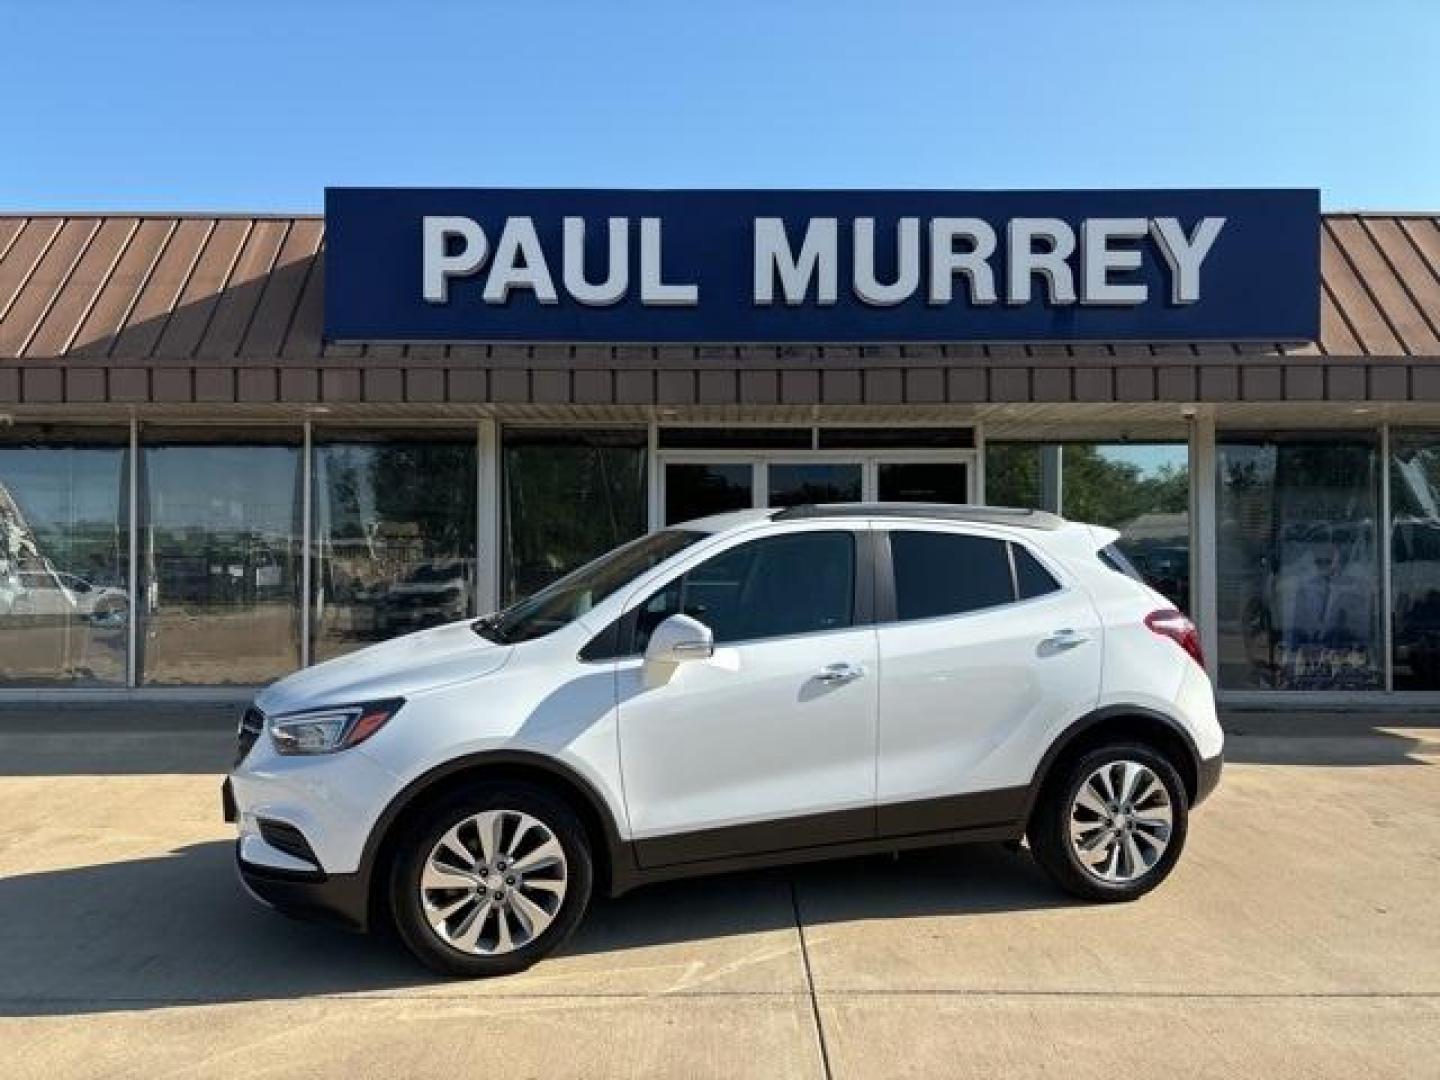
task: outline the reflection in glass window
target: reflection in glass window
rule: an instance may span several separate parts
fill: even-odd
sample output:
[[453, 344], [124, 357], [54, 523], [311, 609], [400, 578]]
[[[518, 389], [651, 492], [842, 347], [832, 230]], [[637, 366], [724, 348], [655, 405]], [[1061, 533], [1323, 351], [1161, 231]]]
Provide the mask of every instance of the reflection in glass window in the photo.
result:
[[128, 578], [128, 432], [68, 433], [10, 428], [0, 430], [0, 684], [7, 686], [103, 686], [125, 684], [129, 613]]
[[708, 464], [672, 463], [665, 466], [665, 524], [675, 524], [719, 513], [748, 508], [753, 505], [753, 466], [748, 463]]
[[808, 504], [856, 502], [862, 498], [862, 469], [860, 464], [771, 464], [768, 468], [769, 497], [767, 505], [774, 507], [789, 507]]
[[643, 429], [597, 430], [566, 428], [544, 429], [508, 429], [504, 430], [502, 455], [503, 521], [502, 581], [506, 603], [527, 595], [603, 553], [646, 532], [648, 518], [646, 476], [647, 434]]
[[1183, 612], [1190, 609], [1190, 547], [1188, 446], [1183, 443], [1165, 444], [1065, 444], [1062, 456], [1062, 507], [1066, 518], [1115, 528], [1122, 534], [1117, 544], [1149, 584]]
[[144, 626], [142, 680], [149, 684], [263, 684], [299, 666], [299, 584], [301, 572], [301, 486], [299, 436], [236, 431], [223, 444], [182, 432], [172, 437], [146, 434], [142, 457], [142, 570]]
[[1392, 625], [1394, 684], [1396, 690], [1440, 690], [1440, 432], [1394, 432], [1391, 437], [1390, 486], [1391, 491]]
[[987, 442], [985, 446], [985, 503], [994, 506], [1041, 509], [1040, 444]]
[[968, 468], [964, 463], [882, 462], [877, 465], [877, 496], [882, 501], [921, 502], [960, 504], [968, 503]]
[[1333, 435], [1260, 437], [1222, 436], [1217, 447], [1217, 598], [1220, 686], [1227, 689], [1372, 690], [1384, 686], [1379, 601], [1380, 572], [1376, 533], [1379, 505], [1377, 440], [1367, 434]]
[[313, 566], [312, 660], [321, 661], [370, 643], [424, 627], [458, 620], [474, 615], [476, 559], [476, 438], [469, 432], [419, 438], [387, 438], [363, 441], [347, 436], [343, 442], [316, 441], [313, 465], [315, 550]]

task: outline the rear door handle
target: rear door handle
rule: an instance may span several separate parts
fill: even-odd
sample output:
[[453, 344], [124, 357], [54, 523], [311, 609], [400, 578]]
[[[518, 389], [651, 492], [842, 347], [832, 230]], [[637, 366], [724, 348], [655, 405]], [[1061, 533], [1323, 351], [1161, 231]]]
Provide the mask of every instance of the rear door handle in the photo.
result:
[[1084, 644], [1090, 640], [1089, 636], [1069, 628], [1064, 628], [1056, 631], [1043, 640], [1043, 644], [1055, 650], [1066, 650]]
[[864, 667], [860, 665], [842, 662], [830, 664], [822, 667], [815, 677], [821, 682], [834, 685], [846, 683], [862, 677], [865, 673]]

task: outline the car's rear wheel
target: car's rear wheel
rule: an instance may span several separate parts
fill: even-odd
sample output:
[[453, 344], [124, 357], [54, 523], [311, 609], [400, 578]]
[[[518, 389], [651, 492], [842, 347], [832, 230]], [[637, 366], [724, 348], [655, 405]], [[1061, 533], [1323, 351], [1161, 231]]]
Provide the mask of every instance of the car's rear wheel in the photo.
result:
[[1033, 813], [1027, 832], [1033, 854], [1047, 874], [1066, 891], [1088, 900], [1122, 901], [1135, 899], [1159, 885], [1172, 870], [1181, 853], [1187, 833], [1189, 802], [1187, 792], [1174, 766], [1166, 757], [1142, 743], [1124, 743], [1097, 748], [1067, 763], [1047, 785]]
[[575, 929], [588, 903], [592, 882], [592, 861], [585, 830], [568, 805], [544, 790], [520, 784], [493, 784], [455, 794], [418, 815], [399, 842], [390, 880], [390, 905], [400, 937], [419, 959], [441, 973], [473, 977], [505, 974], [523, 970], [558, 947]]

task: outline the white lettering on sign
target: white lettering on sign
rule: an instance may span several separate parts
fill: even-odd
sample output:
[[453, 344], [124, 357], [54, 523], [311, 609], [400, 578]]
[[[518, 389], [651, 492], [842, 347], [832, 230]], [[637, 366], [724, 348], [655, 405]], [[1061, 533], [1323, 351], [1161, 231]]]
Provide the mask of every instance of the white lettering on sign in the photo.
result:
[[1172, 277], [1172, 303], [1179, 305], [1193, 304], [1200, 299], [1200, 267], [1227, 220], [1222, 217], [1205, 217], [1198, 223], [1192, 236], [1186, 237], [1183, 228], [1176, 218], [1156, 218], [1151, 221], [1151, 232], [1170, 268]]
[[[932, 306], [951, 303], [953, 278], [957, 274], [963, 274], [968, 281], [971, 303], [977, 305], [992, 305], [996, 302], [995, 281], [989, 260], [996, 250], [997, 240], [994, 229], [984, 220], [973, 218], [936, 218], [931, 220], [930, 277], [928, 301]], [[970, 246], [964, 251], [955, 251], [956, 240], [964, 241]]]
[[799, 254], [792, 252], [782, 218], [757, 218], [754, 222], [753, 300], [756, 305], [768, 306], [774, 303], [774, 283], [778, 275], [784, 304], [798, 307], [806, 301], [812, 280], [817, 279], [816, 302], [820, 307], [836, 304], [838, 279], [838, 223], [836, 218], [809, 218]]
[[893, 282], [883, 284], [877, 280], [875, 249], [875, 222], [873, 218], [857, 218], [854, 222], [854, 291], [858, 298], [871, 306], [893, 306], [904, 302], [917, 290], [920, 279], [920, 230], [918, 217], [899, 218], [896, 229], [896, 273]]
[[566, 217], [563, 222], [564, 242], [563, 265], [563, 279], [566, 290], [579, 303], [589, 306], [610, 306], [623, 299], [628, 289], [629, 273], [629, 220], [622, 217], [609, 217], [608, 269], [605, 279], [599, 283], [591, 283], [585, 276], [584, 253], [585, 219], [577, 217]]
[[1138, 270], [1142, 263], [1142, 252], [1137, 248], [1113, 248], [1111, 240], [1134, 241], [1144, 238], [1148, 231], [1149, 221], [1143, 218], [1095, 218], [1085, 220], [1081, 227], [1081, 287], [1080, 302], [1085, 305], [1131, 305], [1144, 303], [1148, 298], [1148, 287], [1142, 283], [1117, 283], [1110, 280], [1111, 272]]
[[641, 302], [647, 306], [695, 306], [698, 302], [698, 286], [691, 284], [667, 284], [662, 279], [662, 219], [647, 217], [641, 219], [641, 254], [640, 258]]
[[[850, 261], [849, 287], [854, 297], [869, 307], [894, 307], [921, 295], [931, 307], [953, 302], [957, 276], [964, 279], [970, 305], [1026, 305], [1038, 299], [1046, 305], [1137, 306], [1150, 300], [1146, 282], [1125, 278], [1144, 270], [1147, 251], [1158, 252], [1170, 276], [1169, 302], [1178, 306], [1200, 300], [1202, 267], [1227, 222], [1225, 217], [1202, 217], [1189, 234], [1176, 217], [1086, 218], [1075, 228], [1061, 218], [1017, 217], [1005, 223], [1003, 255], [996, 228], [983, 219], [965, 217], [901, 218], [878, 240], [876, 218], [861, 217], [851, 220], [848, 250], [841, 245], [841, 221], [833, 217], [806, 218], [797, 251], [784, 218], [760, 217], [752, 221], [752, 303], [758, 307], [835, 306], [846, 256]], [[552, 266], [558, 256], [562, 292], [581, 306], [604, 307], [621, 303], [630, 295], [633, 229], [629, 217], [609, 217], [603, 277], [589, 277], [585, 256], [587, 219], [567, 216], [561, 222], [560, 251], [548, 253], [531, 216], [506, 217], [493, 248], [481, 224], [469, 217], [435, 215], [422, 218], [422, 296], [427, 303], [448, 304], [452, 281], [485, 274], [479, 297], [484, 304], [505, 305], [516, 291], [529, 291], [542, 306], [561, 303]], [[696, 307], [699, 302], [699, 284], [664, 279], [663, 219], [639, 218], [638, 301], [646, 307]], [[1003, 297], [996, 285], [1003, 265]]]

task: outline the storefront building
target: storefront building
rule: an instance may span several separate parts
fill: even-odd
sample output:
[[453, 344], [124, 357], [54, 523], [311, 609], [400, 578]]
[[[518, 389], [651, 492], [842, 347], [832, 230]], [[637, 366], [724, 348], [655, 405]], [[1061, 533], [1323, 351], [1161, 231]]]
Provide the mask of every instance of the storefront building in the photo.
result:
[[[1311, 214], [1309, 250], [1269, 257], [1247, 232], [1248, 277], [1221, 286], [1221, 262], [1206, 265], [1225, 318], [1275, 330], [1274, 339], [1173, 336], [1209, 297], [1185, 298], [1148, 202], [1095, 279], [1087, 262], [1094, 221], [1073, 228], [1076, 316], [1054, 307], [1065, 286], [1043, 259], [1014, 275], [1016, 227], [997, 228], [994, 313], [1018, 329], [957, 334], [935, 319], [937, 288], [983, 302], [985, 268], [963, 256], [982, 250], [991, 209], [963, 221], [917, 208], [920, 277], [902, 298], [910, 236], [900, 214], [860, 227], [822, 201], [811, 234], [796, 224], [806, 192], [774, 215], [749, 215], [744, 242], [760, 244], [761, 218], [783, 222], [763, 274], [773, 310], [755, 314], [760, 289], [708, 324], [705, 303], [751, 273], [751, 248], [735, 257], [664, 209], [649, 216], [644, 193], [586, 193], [575, 214], [595, 227], [569, 251], [545, 200], [525, 208], [540, 248], [506, 217], [466, 212], [497, 193], [466, 193], [423, 246], [416, 211], [414, 243], [365, 228], [378, 215], [314, 217], [93, 215], [0, 217], [0, 698], [231, 694], [410, 629], [485, 612], [526, 594], [609, 547], [668, 523], [735, 507], [875, 499], [1035, 505], [1121, 529], [1125, 549], [1158, 588], [1198, 620], [1220, 694], [1231, 703], [1440, 702], [1440, 217], [1422, 214]], [[1097, 289], [1128, 280], [1167, 287], [1151, 322]], [[892, 337], [845, 301], [850, 290], [924, 327]], [[1315, 327], [1298, 339], [1294, 311], [1268, 313], [1270, 287], [1309, 295]], [[941, 289], [933, 256], [941, 227], [962, 238]], [[714, 257], [719, 278], [688, 273], [693, 251]], [[399, 281], [414, 285], [393, 311], [377, 293]], [[1203, 217], [1180, 209], [1181, 240], [1195, 241]], [[826, 248], [828, 221], [838, 219], [839, 248]]]

